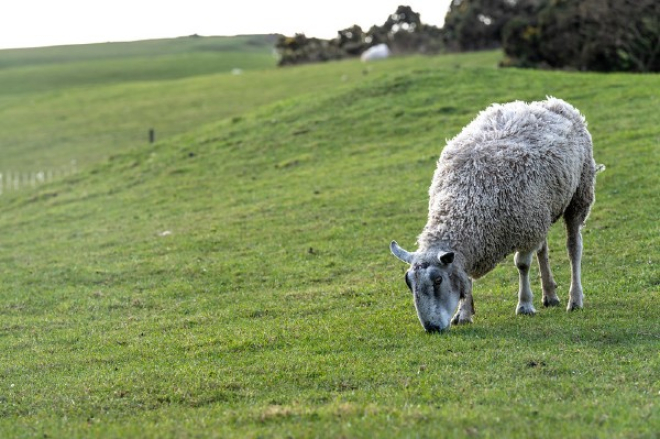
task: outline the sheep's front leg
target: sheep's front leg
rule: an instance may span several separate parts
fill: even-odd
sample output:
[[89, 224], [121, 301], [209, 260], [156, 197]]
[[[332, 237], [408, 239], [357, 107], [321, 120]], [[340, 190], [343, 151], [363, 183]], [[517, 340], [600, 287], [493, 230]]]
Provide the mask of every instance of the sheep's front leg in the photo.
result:
[[540, 248], [537, 252], [537, 256], [540, 274], [541, 274], [541, 281], [543, 294], [542, 297], [542, 302], [545, 307], [556, 306], [560, 305], [560, 300], [556, 293], [557, 284], [555, 282], [550, 268], [547, 239], [542, 244]]
[[474, 308], [472, 296], [470, 296], [460, 300], [459, 306], [458, 310], [450, 322], [454, 325], [473, 323]]
[[533, 292], [532, 294], [529, 278], [529, 271], [534, 252], [533, 250], [528, 252], [518, 252], [515, 254], [514, 261], [519, 272], [519, 299], [516, 310], [516, 314], [533, 315], [537, 312], [536, 311], [533, 305]]
[[471, 281], [465, 281], [465, 288], [463, 292], [464, 295], [462, 299], [460, 300], [458, 310], [451, 320], [451, 324], [456, 325], [464, 324], [473, 323], [473, 316], [475, 313], [474, 308], [474, 304], [472, 294], [472, 288]]

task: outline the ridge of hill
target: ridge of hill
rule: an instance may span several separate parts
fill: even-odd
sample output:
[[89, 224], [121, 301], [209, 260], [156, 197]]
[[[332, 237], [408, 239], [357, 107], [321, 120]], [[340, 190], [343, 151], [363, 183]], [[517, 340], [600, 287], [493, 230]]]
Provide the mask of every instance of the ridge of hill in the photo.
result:
[[[0, 173], [35, 172], [62, 168], [74, 161], [81, 167], [130, 145], [145, 142], [149, 129], [154, 129], [160, 139], [182, 132], [199, 124], [226, 117], [228, 104], [232, 107], [242, 105], [235, 96], [242, 93], [248, 95], [238, 78], [224, 78], [237, 68], [246, 73], [274, 69], [272, 36], [259, 35], [234, 37], [189, 37], [176, 39], [8, 50], [0, 50], [0, 143], [3, 152]], [[228, 103], [223, 98], [232, 99], [235, 103]]]
[[124, 43], [109, 43], [24, 49], [0, 50], [0, 99], [13, 98], [24, 99], [35, 93], [66, 91], [70, 89], [96, 87], [101, 85], [124, 84], [135, 82], [173, 80], [217, 73], [229, 73], [235, 68], [246, 70], [261, 70], [275, 67], [276, 59], [273, 55], [273, 36], [257, 36], [225, 37], [187, 37], [172, 39], [143, 41]]
[[[262, 105], [296, 95], [318, 92], [358, 81], [363, 81], [409, 63], [400, 59], [373, 69], [354, 62], [317, 65], [299, 69], [275, 69], [275, 61], [269, 52], [244, 53], [241, 49], [250, 44], [238, 39], [228, 51], [167, 55], [163, 62], [137, 57], [117, 61], [109, 60], [85, 61], [85, 69], [79, 69], [79, 63], [57, 64], [50, 68], [30, 67], [0, 71], [0, 143], [3, 153], [0, 172], [37, 172], [45, 168], [56, 169], [76, 161], [79, 167], [95, 162], [131, 146], [142, 145], [148, 141], [148, 131], [154, 128], [157, 140], [162, 140], [204, 124], [240, 115], [244, 112]], [[496, 54], [478, 56], [470, 55], [426, 60], [440, 69], [453, 62], [465, 65], [494, 65]], [[247, 68], [252, 55], [269, 64], [268, 68]], [[3, 74], [12, 75], [23, 91], [9, 90], [11, 82]], [[234, 67], [247, 67], [240, 75], [230, 73]], [[205, 65], [209, 57], [223, 67]], [[25, 78], [26, 69], [35, 74], [34, 81]], [[212, 73], [199, 73], [208, 67]], [[171, 77], [179, 71], [184, 77]], [[140, 66], [148, 66], [143, 73]]]
[[271, 53], [277, 36], [273, 35], [206, 36], [193, 35], [184, 37], [123, 42], [115, 42], [12, 49], [0, 49], [0, 69], [15, 68], [37, 65], [61, 64], [100, 60], [119, 60], [129, 58], [151, 58], [168, 55], [187, 54], [198, 52], [239, 52], [245, 55], [253, 52], [262, 53]]

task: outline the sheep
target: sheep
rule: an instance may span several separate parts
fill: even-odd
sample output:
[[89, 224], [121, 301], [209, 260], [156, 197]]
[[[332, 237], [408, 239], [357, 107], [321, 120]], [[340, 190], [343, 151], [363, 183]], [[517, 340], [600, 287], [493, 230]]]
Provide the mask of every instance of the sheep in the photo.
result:
[[448, 141], [440, 156], [429, 191], [429, 218], [418, 239], [418, 251], [408, 252], [392, 241], [389, 249], [400, 260], [411, 265], [405, 274], [406, 284], [413, 294], [419, 320], [426, 331], [437, 332], [449, 329], [451, 324], [473, 323], [472, 281], [485, 275], [508, 255], [515, 252], [514, 261], [519, 273], [519, 287], [516, 314], [535, 315], [528, 272], [535, 252], [541, 277], [543, 306], [558, 306], [560, 301], [556, 293], [557, 286], [549, 266], [547, 234], [552, 224], [563, 216], [567, 235], [567, 248], [571, 266], [571, 280], [567, 311], [583, 308], [583, 291], [581, 283], [581, 260], [583, 245], [580, 230], [587, 218], [595, 198], [594, 187], [597, 168], [593, 158], [591, 137], [584, 116], [571, 105], [559, 99], [549, 97], [543, 101], [525, 103], [520, 101], [492, 105], [483, 111], [455, 137]]
[[373, 46], [364, 51], [361, 55], [361, 61], [365, 62], [388, 58], [391, 54], [389, 47], [385, 44], [380, 44]]

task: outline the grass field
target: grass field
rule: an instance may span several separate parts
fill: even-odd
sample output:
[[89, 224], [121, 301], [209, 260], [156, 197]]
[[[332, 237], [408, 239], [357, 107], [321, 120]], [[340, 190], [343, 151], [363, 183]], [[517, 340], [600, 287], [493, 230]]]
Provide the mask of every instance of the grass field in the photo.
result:
[[[278, 90], [250, 90], [250, 72], [273, 71], [276, 61], [272, 53], [273, 37], [260, 36], [202, 38], [190, 37], [167, 40], [9, 50], [0, 50], [0, 129], [3, 152], [2, 171], [37, 171], [45, 167], [55, 168], [67, 165], [73, 160], [81, 164], [97, 161], [131, 144], [147, 142], [149, 129], [154, 129], [159, 139], [182, 133], [199, 125], [231, 116], [247, 101], [255, 105], [269, 101], [269, 96], [277, 95]], [[231, 77], [233, 69], [241, 69], [246, 75]]]
[[[78, 87], [25, 90], [26, 100], [3, 92], [0, 145], [14, 166], [25, 166], [59, 158], [86, 157], [76, 174], [35, 188], [0, 195], [0, 437], [350, 437], [587, 437], [654, 438], [660, 433], [660, 114], [660, 76], [497, 69], [497, 52], [476, 54], [392, 59], [366, 67], [356, 61], [282, 69], [258, 68], [238, 76], [225, 72], [197, 74], [178, 79], [129, 80]], [[476, 323], [431, 336], [421, 329], [403, 279], [404, 266], [388, 253], [390, 239], [410, 249], [426, 220], [428, 186], [443, 144], [491, 102], [543, 99], [547, 94], [568, 100], [585, 113], [594, 140], [596, 161], [608, 167], [598, 178], [596, 203], [584, 233], [583, 279], [586, 309], [568, 314], [562, 308], [540, 309], [540, 285], [534, 284], [539, 313], [533, 318], [516, 316], [517, 270], [508, 262], [475, 283]], [[106, 141], [103, 134], [134, 120], [148, 121], [152, 109], [173, 131], [151, 146], [129, 136]], [[551, 261], [563, 301], [568, 296], [569, 272], [562, 227], [558, 223], [550, 234]], [[37, 128], [24, 137], [12, 133], [12, 126], [30, 127], [33, 104], [46, 118], [55, 107], [67, 122], [51, 129]], [[111, 118], [121, 104], [133, 109], [124, 123]], [[196, 98], [216, 108], [213, 112], [193, 108]], [[58, 135], [68, 129], [55, 144], [34, 139]]]

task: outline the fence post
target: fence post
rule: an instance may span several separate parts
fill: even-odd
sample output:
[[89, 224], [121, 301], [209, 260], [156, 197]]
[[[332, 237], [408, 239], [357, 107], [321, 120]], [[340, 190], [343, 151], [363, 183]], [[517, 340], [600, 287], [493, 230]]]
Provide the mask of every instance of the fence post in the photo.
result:
[[26, 172], [6, 170], [0, 173], [0, 196], [6, 192], [17, 191], [26, 187], [35, 187], [40, 184], [50, 182], [55, 179], [72, 175], [77, 173], [77, 161], [72, 159], [71, 164], [40, 171], [24, 171]]
[[155, 130], [152, 128], [150, 128], [149, 131], [149, 143], [154, 143], [155, 141]]

